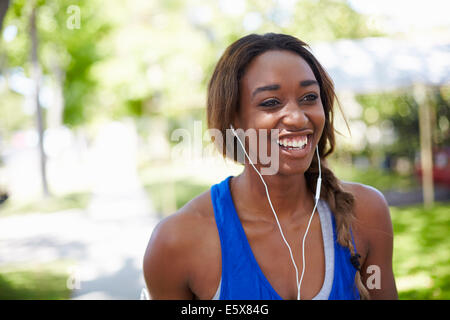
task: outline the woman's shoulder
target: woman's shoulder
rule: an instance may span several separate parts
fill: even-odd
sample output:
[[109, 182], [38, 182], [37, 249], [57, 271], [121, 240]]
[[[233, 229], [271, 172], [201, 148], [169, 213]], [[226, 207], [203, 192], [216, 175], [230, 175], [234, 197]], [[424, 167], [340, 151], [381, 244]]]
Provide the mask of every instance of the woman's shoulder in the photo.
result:
[[202, 267], [201, 261], [209, 261], [209, 254], [217, 243], [214, 227], [214, 216], [210, 211], [213, 207], [209, 203], [209, 192], [205, 192], [192, 200], [176, 212], [161, 220], [154, 228], [146, 249], [143, 262], [143, 269], [146, 282], [152, 296], [165, 298], [169, 297], [190, 297], [192, 291], [188, 284], [195, 275], [197, 270]]
[[354, 207], [355, 219], [351, 226], [354, 231], [357, 250], [362, 256], [361, 266], [362, 274], [362, 281], [367, 284], [369, 280], [376, 272], [381, 278], [380, 287], [369, 290], [372, 299], [396, 299], [397, 296], [392, 268], [393, 247], [394, 237], [393, 230], [388, 203], [382, 193], [374, 187], [358, 183], [344, 183], [343, 188], [351, 192], [354, 196]]
[[354, 205], [355, 214], [357, 218], [364, 218], [368, 219], [370, 218], [374, 219], [381, 218], [389, 212], [389, 207], [387, 202], [382, 192], [374, 187], [360, 183], [344, 181], [341, 181], [341, 184], [344, 191], [349, 192], [353, 194], [355, 200]]
[[214, 221], [213, 207], [211, 201], [210, 192], [209, 190], [204, 192], [188, 202], [181, 208], [174, 213], [161, 220], [156, 226], [152, 234], [152, 238], [157, 238], [167, 246], [182, 246], [182, 249], [189, 249], [193, 242], [198, 242], [198, 236], [205, 233], [206, 229], [211, 226]]
[[352, 193], [354, 197], [354, 202], [355, 228], [357, 228], [369, 238], [373, 235], [376, 239], [378, 233], [388, 234], [391, 238], [393, 234], [389, 206], [382, 192], [371, 186], [360, 183], [341, 181], [341, 184], [344, 191]]

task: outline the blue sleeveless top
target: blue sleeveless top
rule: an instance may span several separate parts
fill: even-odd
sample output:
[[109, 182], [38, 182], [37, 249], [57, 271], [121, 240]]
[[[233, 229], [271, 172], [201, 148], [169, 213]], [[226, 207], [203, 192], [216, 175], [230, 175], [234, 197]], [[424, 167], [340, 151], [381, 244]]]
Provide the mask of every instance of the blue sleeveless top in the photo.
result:
[[[263, 273], [254, 256], [242, 225], [239, 218], [232, 199], [229, 183], [231, 175], [221, 182], [211, 187], [211, 195], [215, 218], [220, 238], [222, 258], [222, 274], [220, 286], [220, 300], [282, 300], [281, 296], [275, 291]], [[331, 290], [327, 298], [331, 300], [352, 300], [360, 298], [354, 279], [356, 271], [350, 260], [351, 255], [349, 249], [340, 245], [337, 241], [334, 215], [331, 213], [333, 236], [334, 258]]]

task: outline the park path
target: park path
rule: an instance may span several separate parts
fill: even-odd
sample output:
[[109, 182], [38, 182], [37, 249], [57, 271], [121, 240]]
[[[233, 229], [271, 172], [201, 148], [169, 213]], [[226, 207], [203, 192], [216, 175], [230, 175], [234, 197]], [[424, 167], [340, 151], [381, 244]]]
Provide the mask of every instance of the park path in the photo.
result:
[[69, 270], [67, 285], [73, 289], [72, 299], [140, 299], [142, 290], [145, 286], [142, 271], [142, 259], [151, 233], [158, 220], [150, 202], [137, 176], [136, 168], [137, 138], [133, 128], [123, 123], [110, 123], [100, 130], [90, 152], [89, 170], [92, 181], [92, 199], [86, 210], [70, 210], [62, 212], [42, 214], [37, 213], [0, 218], [0, 264], [47, 262], [62, 259], [68, 259], [76, 262]]
[[[398, 206], [413, 205], [423, 203], [423, 191], [420, 187], [415, 189], [404, 192], [395, 190], [391, 190], [383, 191], [386, 200], [390, 206]], [[450, 202], [450, 187], [446, 186], [438, 186], [436, 185], [434, 189], [434, 201], [439, 202]]]

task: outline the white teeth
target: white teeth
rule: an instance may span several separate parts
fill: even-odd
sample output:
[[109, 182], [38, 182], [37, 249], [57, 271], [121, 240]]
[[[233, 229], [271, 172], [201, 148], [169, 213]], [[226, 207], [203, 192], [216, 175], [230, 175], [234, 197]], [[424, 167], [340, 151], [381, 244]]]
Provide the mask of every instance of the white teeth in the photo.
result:
[[308, 140], [307, 135], [300, 140], [287, 140], [289, 139], [283, 140], [279, 140], [277, 141], [279, 145], [281, 145], [285, 147], [298, 148], [302, 148], [307, 144]]

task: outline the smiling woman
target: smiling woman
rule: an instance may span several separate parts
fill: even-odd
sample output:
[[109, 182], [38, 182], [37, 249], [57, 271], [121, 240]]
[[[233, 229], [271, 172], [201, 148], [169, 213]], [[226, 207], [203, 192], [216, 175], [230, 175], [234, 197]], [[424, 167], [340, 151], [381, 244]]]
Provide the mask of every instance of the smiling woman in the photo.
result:
[[[230, 45], [219, 60], [208, 86], [207, 114], [209, 128], [222, 132], [224, 137], [232, 127], [234, 139], [216, 145], [225, 157], [231, 155], [237, 162], [237, 154], [228, 150], [244, 149], [249, 161], [244, 161], [244, 171], [236, 177], [230, 176], [188, 203], [176, 213], [160, 222], [152, 234], [144, 259], [144, 275], [152, 299], [361, 299], [391, 299], [397, 297], [392, 268], [392, 227], [387, 204], [380, 192], [372, 187], [338, 180], [326, 164], [325, 159], [335, 148], [333, 120], [333, 106], [336, 98], [332, 81], [305, 43], [292, 36], [271, 33], [263, 35], [248, 35]], [[246, 131], [253, 130], [271, 132], [255, 141], [259, 147], [266, 143], [268, 154], [277, 154], [278, 169], [274, 174], [262, 176], [263, 164], [259, 161], [253, 163], [247, 153], [253, 142], [239, 139], [238, 130]], [[364, 285], [374, 264], [380, 272], [380, 286], [368, 288]]]

